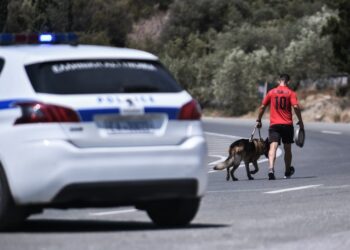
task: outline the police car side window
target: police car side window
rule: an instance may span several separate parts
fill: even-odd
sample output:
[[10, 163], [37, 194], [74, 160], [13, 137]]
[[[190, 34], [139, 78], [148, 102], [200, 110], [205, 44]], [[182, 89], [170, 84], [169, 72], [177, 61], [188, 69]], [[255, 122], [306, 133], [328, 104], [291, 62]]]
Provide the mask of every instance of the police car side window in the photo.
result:
[[2, 70], [4, 66], [5, 62], [3, 58], [0, 58], [0, 76], [2, 71]]

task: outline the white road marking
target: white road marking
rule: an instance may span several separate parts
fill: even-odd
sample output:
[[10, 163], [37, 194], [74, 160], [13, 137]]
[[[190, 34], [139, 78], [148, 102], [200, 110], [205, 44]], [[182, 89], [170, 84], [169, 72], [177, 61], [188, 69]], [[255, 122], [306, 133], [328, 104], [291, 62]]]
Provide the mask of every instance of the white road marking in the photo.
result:
[[258, 189], [248, 189], [232, 190], [218, 190], [208, 191], [205, 193], [232, 193], [249, 192], [260, 192], [269, 190], [271, 189], [265, 188], [262, 188]]
[[207, 172], [210, 173], [214, 173], [222, 170], [211, 170]]
[[331, 186], [323, 187], [323, 189], [339, 189], [346, 188], [350, 188], [350, 185], [342, 185], [338, 186]]
[[239, 139], [244, 137], [230, 135], [217, 133], [209, 132], [205, 132], [205, 134], [210, 135], [229, 138], [235, 139]]
[[283, 189], [273, 191], [263, 192], [266, 194], [274, 194], [288, 192], [301, 190], [305, 189], [316, 188], [323, 185], [324, 184], [319, 184], [317, 185], [313, 185], [303, 186], [291, 188]]
[[320, 132], [326, 134], [341, 135], [342, 133], [338, 131], [334, 131], [324, 130]]
[[[273, 191], [269, 191], [272, 188], [259, 188], [255, 189], [251, 189], [229, 190], [215, 190], [205, 192], [207, 193], [228, 193], [255, 192], [260, 192], [267, 191], [267, 192], [264, 193], [276, 193], [276, 191], [280, 192], [280, 190]], [[284, 190], [292, 191], [305, 189], [308, 188], [313, 188], [320, 187], [320, 189], [341, 189], [350, 188], [350, 185], [329, 186], [323, 186], [323, 184], [319, 184], [317, 185], [316, 185], [300, 187], [285, 189]], [[286, 192], [288, 191], [283, 191]]]
[[216, 165], [216, 164], [225, 160], [226, 160], [227, 157], [220, 155], [209, 155], [210, 157], [214, 157], [219, 158], [219, 159], [209, 163], [208, 165], [212, 166], [210, 165]]
[[113, 215], [118, 214], [129, 213], [139, 211], [136, 209], [129, 209], [125, 210], [120, 210], [110, 211], [102, 212], [90, 213], [91, 216], [100, 216]]

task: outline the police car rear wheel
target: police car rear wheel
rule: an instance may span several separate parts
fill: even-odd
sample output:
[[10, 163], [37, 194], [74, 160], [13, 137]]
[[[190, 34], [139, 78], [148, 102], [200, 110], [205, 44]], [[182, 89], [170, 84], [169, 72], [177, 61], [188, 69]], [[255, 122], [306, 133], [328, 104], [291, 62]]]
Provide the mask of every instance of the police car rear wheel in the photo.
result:
[[9, 229], [13, 228], [19, 225], [26, 217], [25, 211], [15, 205], [11, 196], [5, 175], [1, 167], [0, 168], [0, 230]]
[[150, 204], [146, 209], [148, 215], [156, 225], [160, 226], [169, 227], [176, 227], [185, 226], [190, 223], [195, 216], [198, 210], [200, 202], [199, 197], [194, 199], [187, 199], [179, 200], [163, 201]]

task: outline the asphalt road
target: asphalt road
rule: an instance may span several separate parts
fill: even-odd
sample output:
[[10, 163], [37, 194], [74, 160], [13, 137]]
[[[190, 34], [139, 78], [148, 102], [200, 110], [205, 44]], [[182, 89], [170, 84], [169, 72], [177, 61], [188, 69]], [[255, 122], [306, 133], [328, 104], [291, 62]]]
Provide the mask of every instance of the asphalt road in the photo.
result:
[[[259, 170], [253, 181], [248, 181], [244, 169], [240, 168], [236, 172], [239, 182], [225, 181], [225, 171], [211, 172], [212, 164], [226, 156], [228, 145], [239, 137], [249, 137], [254, 123], [248, 120], [216, 119], [203, 119], [209, 148], [208, 164], [209, 182], [207, 194], [203, 199], [199, 213], [189, 227], [177, 229], [160, 229], [155, 227], [144, 212], [137, 211], [131, 207], [110, 209], [90, 209], [62, 211], [58, 210], [47, 210], [44, 214], [31, 217], [25, 225], [16, 231], [0, 233], [0, 250], [17, 249], [37, 250], [42, 249], [102, 249], [198, 249], [202, 250], [209, 249], [350, 249], [350, 125], [319, 124], [315, 123], [306, 124], [306, 142], [304, 148], [293, 147], [293, 161], [296, 171], [292, 179], [283, 179], [284, 168], [282, 155], [277, 160], [276, 173], [277, 181], [267, 181], [267, 162], [262, 156]], [[267, 122], [265, 120], [262, 134], [265, 138]]]

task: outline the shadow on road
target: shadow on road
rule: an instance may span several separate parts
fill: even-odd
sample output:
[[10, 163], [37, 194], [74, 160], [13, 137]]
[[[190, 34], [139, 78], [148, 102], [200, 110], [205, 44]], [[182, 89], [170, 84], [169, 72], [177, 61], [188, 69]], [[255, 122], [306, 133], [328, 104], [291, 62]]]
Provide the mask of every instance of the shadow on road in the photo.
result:
[[[267, 177], [262, 177], [264, 178], [254, 178], [254, 180], [250, 180], [245, 178], [241, 178], [237, 181], [233, 181], [230, 179], [229, 181], [223, 180], [223, 182], [230, 183], [238, 183], [243, 181], [247, 182], [264, 181], [269, 181]], [[293, 176], [292, 178], [288, 179], [286, 179], [282, 177], [276, 177], [276, 180], [292, 181], [294, 180], [305, 179], [309, 179], [318, 178], [318, 176], [305, 176], [295, 177]]]
[[5, 231], [0, 232], [0, 234], [8, 232], [15, 233], [56, 233], [60, 232], [65, 233], [97, 232], [108, 232], [131, 231], [159, 230], [167, 230], [180, 229], [184, 230], [193, 229], [199, 229], [214, 228], [227, 227], [231, 225], [219, 224], [208, 224], [194, 223], [184, 227], [159, 227], [155, 225], [151, 222], [141, 222], [127, 221], [123, 222], [113, 221], [77, 220], [66, 220], [44, 219], [34, 220], [29, 220], [25, 222], [17, 228]]

